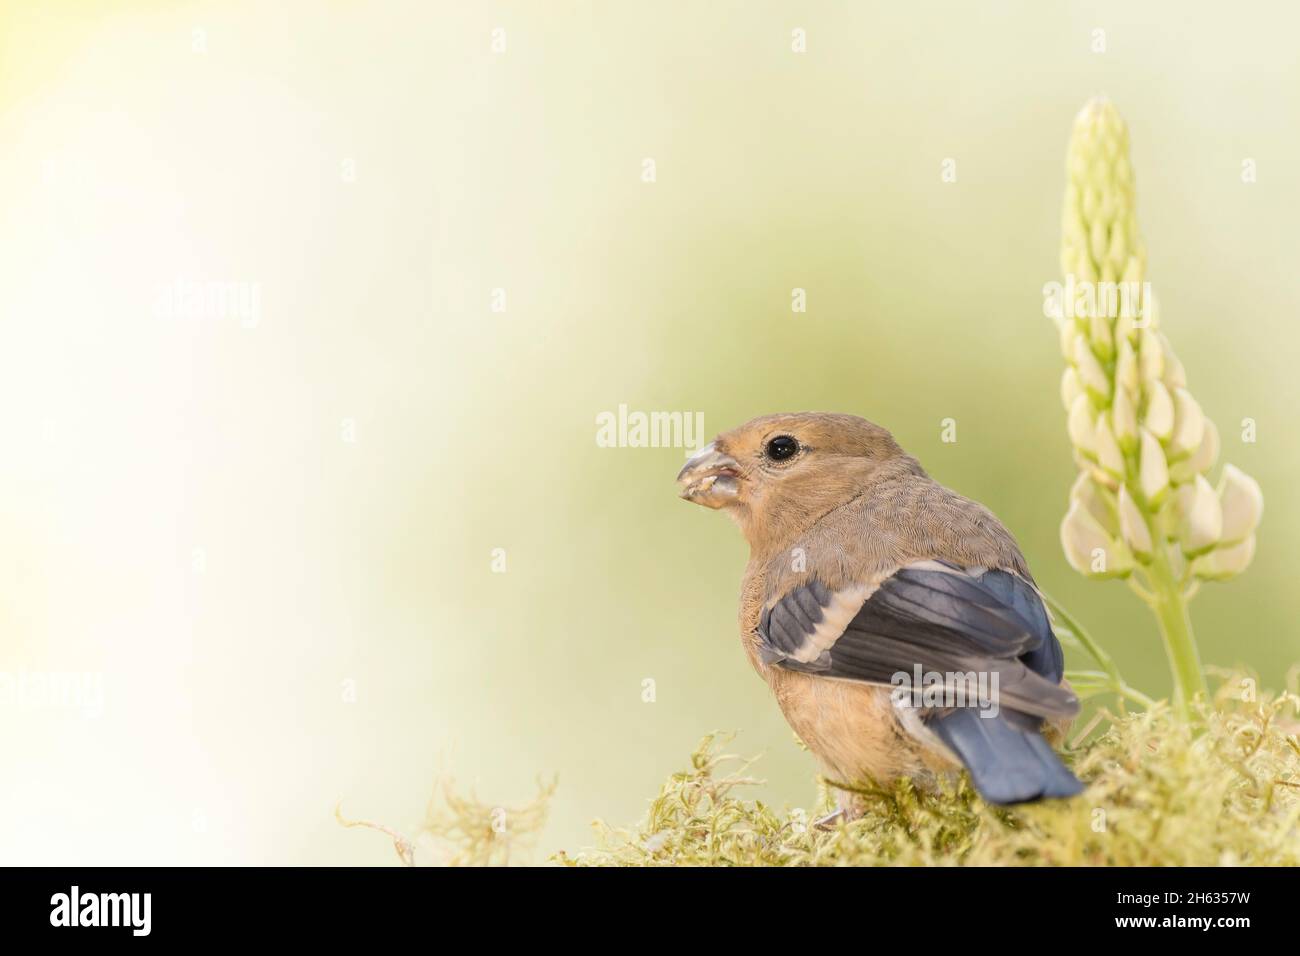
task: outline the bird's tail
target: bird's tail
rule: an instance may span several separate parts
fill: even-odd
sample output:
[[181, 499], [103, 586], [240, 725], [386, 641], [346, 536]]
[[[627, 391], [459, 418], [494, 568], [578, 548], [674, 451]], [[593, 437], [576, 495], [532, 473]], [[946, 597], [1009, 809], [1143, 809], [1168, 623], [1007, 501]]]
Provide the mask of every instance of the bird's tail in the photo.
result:
[[1039, 730], [1040, 719], [1004, 709], [995, 717], [982, 716], [977, 709], [961, 707], [944, 713], [929, 723], [930, 728], [954, 753], [969, 770], [975, 788], [986, 801], [995, 804], [1015, 804], [1046, 798], [1071, 797], [1081, 792], [1085, 787], [1064, 765]]

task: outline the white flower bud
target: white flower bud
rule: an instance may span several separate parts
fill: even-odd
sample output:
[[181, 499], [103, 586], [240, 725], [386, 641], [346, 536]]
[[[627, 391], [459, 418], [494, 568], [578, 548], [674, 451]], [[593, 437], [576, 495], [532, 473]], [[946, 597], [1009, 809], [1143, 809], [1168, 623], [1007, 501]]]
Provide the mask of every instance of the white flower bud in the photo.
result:
[[1080, 394], [1075, 399], [1070, 409], [1067, 424], [1068, 433], [1075, 448], [1091, 457], [1096, 455], [1096, 424], [1092, 405], [1090, 400], [1086, 394]]
[[1137, 339], [1137, 330], [1135, 317], [1123, 308], [1125, 302], [1121, 299], [1121, 309], [1115, 323], [1115, 338], [1117, 343], [1127, 341], [1132, 345]]
[[1200, 445], [1204, 432], [1204, 417], [1198, 403], [1185, 388], [1176, 388], [1173, 392], [1175, 411], [1173, 433], [1169, 440], [1169, 453], [1171, 458], [1183, 458], [1195, 451]]
[[1169, 485], [1169, 475], [1166, 457], [1158, 439], [1149, 430], [1143, 429], [1141, 433], [1141, 442], [1139, 456], [1139, 489], [1144, 500], [1152, 507], [1158, 507], [1162, 500]]
[[1224, 466], [1218, 490], [1218, 495], [1222, 511], [1222, 523], [1221, 540], [1226, 544], [1236, 543], [1252, 535], [1258, 526], [1262, 515], [1263, 501], [1262, 491], [1257, 481], [1231, 464]]
[[1179, 362], [1177, 354], [1165, 357], [1165, 384], [1171, 389], [1187, 389], [1187, 372], [1183, 372], [1183, 363]]
[[1164, 336], [1160, 336], [1160, 340], [1163, 347], [1165, 367], [1163, 377], [1164, 382], [1171, 391], [1178, 388], [1185, 388], [1187, 384], [1185, 370], [1181, 362], [1174, 353], [1168, 341]]
[[[1092, 259], [1098, 263], [1104, 260], [1107, 244], [1107, 232], [1105, 224], [1097, 217], [1092, 223], [1089, 238], [1089, 251]], [[1094, 205], [1094, 215], [1098, 211]], [[1087, 208], [1084, 215], [1088, 215]]]
[[1103, 470], [1117, 478], [1124, 478], [1125, 468], [1124, 456], [1116, 438], [1108, 415], [1103, 414], [1098, 420], [1095, 432], [1096, 455], [1098, 463]]
[[1100, 467], [1096, 462], [1088, 463], [1088, 472], [1092, 478], [1097, 484], [1113, 493], [1118, 489], [1120, 478], [1108, 471]]
[[1173, 399], [1163, 383], [1158, 381], [1147, 382], [1147, 404], [1143, 422], [1146, 427], [1162, 441], [1166, 441], [1172, 436], [1175, 422], [1175, 409]]
[[1206, 552], [1218, 543], [1222, 529], [1222, 512], [1218, 497], [1203, 475], [1197, 475], [1193, 482], [1180, 487], [1178, 491], [1178, 527], [1180, 544], [1184, 553], [1190, 557]]
[[1140, 394], [1141, 383], [1137, 355], [1127, 338], [1120, 338], [1118, 346], [1115, 375], [1116, 387], [1128, 389], [1134, 395]]
[[1062, 318], [1058, 323], [1059, 342], [1062, 356], [1068, 360], [1072, 360], [1074, 343], [1079, 334], [1078, 326], [1073, 318]]
[[[1127, 284], [1132, 283], [1140, 287], [1145, 277], [1145, 251], [1138, 243], [1137, 246], [1125, 265], [1125, 269], [1121, 281]], [[1131, 208], [1127, 213], [1125, 219], [1125, 229], [1136, 238], [1138, 232], [1135, 212]], [[1127, 157], [1122, 159], [1123, 167], [1127, 167]], [[1117, 172], [1122, 168], [1117, 164]]]
[[1236, 544], [1215, 549], [1195, 560], [1192, 565], [1192, 572], [1196, 577], [1208, 580], [1226, 580], [1244, 571], [1252, 561], [1256, 547], [1256, 540], [1253, 534]]
[[1153, 524], [1158, 536], [1168, 541], [1176, 541], [1179, 533], [1179, 512], [1178, 501], [1179, 495], [1175, 493], [1167, 496], [1154, 517]]
[[1194, 454], [1170, 467], [1171, 481], [1181, 484], [1191, 480], [1197, 475], [1207, 473], [1217, 459], [1220, 448], [1220, 440], [1218, 430], [1211, 419], [1206, 418], [1204, 432], [1201, 443]]
[[1131, 452], [1137, 447], [1138, 431], [1137, 415], [1134, 401], [1128, 390], [1122, 386], [1117, 386], [1111, 413], [1116, 437], [1122, 450], [1127, 453]]
[[1074, 273], [1078, 281], [1093, 283], [1097, 281], [1097, 273], [1087, 249], [1081, 247], [1076, 254]]
[[1104, 363], [1115, 355], [1114, 340], [1109, 318], [1101, 314], [1100, 306], [1094, 310], [1089, 322], [1089, 335], [1094, 351]]
[[1118, 507], [1120, 528], [1123, 539], [1139, 560], [1148, 561], [1152, 551], [1152, 538], [1145, 518], [1125, 485], [1120, 485], [1118, 497]]
[[1141, 330], [1139, 341], [1140, 371], [1140, 376], [1144, 383], [1159, 381], [1162, 377], [1164, 370], [1164, 355], [1162, 346], [1157, 336], [1149, 326]]
[[1122, 577], [1131, 572], [1133, 565], [1132, 555], [1124, 544], [1110, 537], [1084, 505], [1079, 502], [1073, 502], [1061, 526], [1061, 542], [1069, 563], [1080, 573], [1093, 577]]
[[1083, 395], [1083, 389], [1072, 366], [1067, 366], [1062, 377], [1060, 389], [1061, 400], [1067, 412], [1072, 410], [1076, 399]]
[[1112, 537], [1119, 533], [1119, 526], [1116, 496], [1110, 491], [1096, 482], [1089, 472], [1081, 472], [1070, 489], [1069, 499], [1071, 503], [1077, 503], [1084, 507], [1107, 534]]
[[1108, 378], [1101, 364], [1092, 351], [1087, 338], [1080, 336], [1073, 341], [1073, 361], [1081, 382], [1100, 402], [1108, 402], [1110, 395], [1110, 386]]
[[[1111, 262], [1124, 263], [1128, 258], [1128, 246], [1125, 231], [1121, 228], [1111, 230], [1109, 247], [1107, 253], [1107, 260]], [[1113, 194], [1107, 194], [1113, 205]], [[1112, 209], [1111, 214], [1115, 214]]]

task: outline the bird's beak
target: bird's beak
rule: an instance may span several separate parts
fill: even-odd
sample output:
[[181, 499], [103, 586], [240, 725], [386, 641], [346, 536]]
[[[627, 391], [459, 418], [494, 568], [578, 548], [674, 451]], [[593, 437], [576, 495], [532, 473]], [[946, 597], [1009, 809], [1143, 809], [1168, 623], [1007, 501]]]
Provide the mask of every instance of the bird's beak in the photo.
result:
[[677, 476], [680, 498], [714, 509], [723, 507], [734, 502], [739, 494], [740, 468], [735, 459], [718, 450], [714, 443], [710, 443], [688, 460]]

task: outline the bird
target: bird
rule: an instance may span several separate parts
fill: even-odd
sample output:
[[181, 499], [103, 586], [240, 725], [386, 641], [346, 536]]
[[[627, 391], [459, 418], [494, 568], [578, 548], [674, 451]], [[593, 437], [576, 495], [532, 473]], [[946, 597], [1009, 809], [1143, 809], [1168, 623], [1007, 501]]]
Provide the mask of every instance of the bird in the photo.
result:
[[1005, 805], [1076, 796], [1085, 788], [1052, 748], [1080, 709], [1078, 699], [1064, 679], [1063, 653], [1047, 609], [1015, 539], [989, 509], [935, 482], [883, 427], [853, 415], [805, 411], [762, 416], [721, 434], [689, 458], [676, 477], [681, 499], [729, 514], [750, 546], [738, 607], [741, 644], [751, 665], [767, 683], [790, 727], [818, 761], [823, 776], [835, 786], [838, 808], [820, 823], [856, 819], [865, 813], [864, 785], [890, 785], [904, 776], [928, 791], [965, 769], [977, 793], [989, 804]]

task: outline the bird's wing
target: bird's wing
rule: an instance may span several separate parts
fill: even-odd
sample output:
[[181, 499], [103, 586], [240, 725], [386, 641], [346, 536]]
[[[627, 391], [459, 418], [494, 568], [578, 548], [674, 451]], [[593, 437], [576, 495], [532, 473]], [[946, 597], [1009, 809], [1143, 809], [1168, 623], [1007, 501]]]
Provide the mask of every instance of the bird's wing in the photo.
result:
[[1060, 685], [1064, 658], [1038, 593], [1022, 578], [1005, 570], [962, 567], [933, 559], [903, 566], [874, 586], [858, 585], [832, 591], [815, 578], [766, 603], [757, 631], [760, 657], [766, 664], [826, 677], [891, 686], [900, 672], [911, 680], [918, 666], [924, 674], [997, 674], [999, 701], [1008, 708], [1042, 717], [1070, 716], [1078, 712], [1078, 698]]

